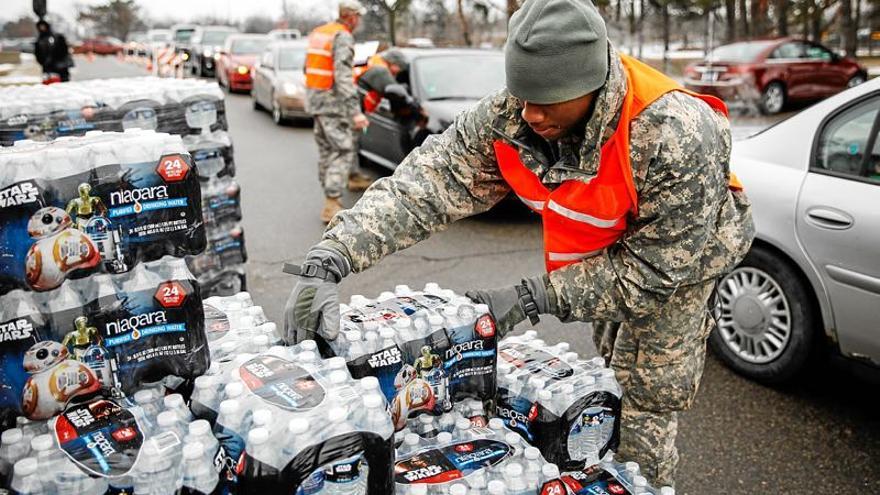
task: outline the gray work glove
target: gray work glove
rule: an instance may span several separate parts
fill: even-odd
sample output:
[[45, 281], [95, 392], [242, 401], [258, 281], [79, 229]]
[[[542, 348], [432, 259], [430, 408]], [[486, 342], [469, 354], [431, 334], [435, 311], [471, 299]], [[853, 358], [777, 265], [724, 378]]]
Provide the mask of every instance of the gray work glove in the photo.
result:
[[320, 336], [327, 341], [335, 340], [339, 332], [340, 320], [337, 283], [351, 272], [351, 266], [347, 257], [334, 249], [323, 247], [314, 247], [306, 254], [306, 259], [301, 266], [285, 264], [284, 272], [296, 275], [296, 283], [286, 304], [284, 315], [284, 340], [289, 345]]
[[539, 322], [539, 314], [545, 314], [552, 313], [552, 301], [548, 295], [547, 284], [549, 280], [545, 277], [524, 279], [520, 285], [494, 289], [467, 291], [466, 296], [478, 303], [488, 304], [490, 312], [496, 324], [496, 329], [502, 338], [517, 325], [528, 318], [534, 326]]

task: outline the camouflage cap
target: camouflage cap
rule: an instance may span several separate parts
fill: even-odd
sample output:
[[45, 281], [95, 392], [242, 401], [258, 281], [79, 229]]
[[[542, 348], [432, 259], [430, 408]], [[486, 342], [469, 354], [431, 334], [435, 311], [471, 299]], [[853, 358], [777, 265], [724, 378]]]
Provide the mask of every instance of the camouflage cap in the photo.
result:
[[339, 0], [339, 9], [340, 13], [345, 12], [354, 12], [360, 15], [364, 15], [367, 11], [365, 7], [357, 0]]

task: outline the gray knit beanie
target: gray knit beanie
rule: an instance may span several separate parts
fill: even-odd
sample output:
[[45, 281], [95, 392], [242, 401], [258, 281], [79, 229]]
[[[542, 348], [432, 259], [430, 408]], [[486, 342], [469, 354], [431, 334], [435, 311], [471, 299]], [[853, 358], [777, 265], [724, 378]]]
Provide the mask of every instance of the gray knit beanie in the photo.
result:
[[526, 0], [522, 7], [510, 19], [508, 39], [505, 48], [506, 80], [508, 91], [516, 97], [534, 104], [554, 104], [578, 98], [601, 88], [605, 84], [608, 68], [608, 43], [605, 23], [590, 0]]

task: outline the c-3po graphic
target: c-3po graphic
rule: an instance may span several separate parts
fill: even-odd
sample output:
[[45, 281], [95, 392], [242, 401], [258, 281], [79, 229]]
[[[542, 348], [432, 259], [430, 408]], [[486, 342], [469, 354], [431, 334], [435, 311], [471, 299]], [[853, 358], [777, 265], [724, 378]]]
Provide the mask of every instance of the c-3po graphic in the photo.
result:
[[95, 374], [104, 388], [112, 389], [116, 383], [114, 376], [115, 362], [110, 354], [102, 344], [98, 329], [90, 325], [87, 316], [80, 316], [74, 319], [74, 330], [66, 334], [61, 343], [75, 359], [87, 365]]
[[107, 217], [108, 210], [99, 196], [91, 196], [91, 186], [87, 183], [81, 183], [78, 187], [79, 196], [69, 201], [66, 210], [78, 227], [86, 233], [97, 246], [106, 267], [111, 273], [121, 273], [128, 270], [121, 249], [121, 235], [119, 229], [114, 229], [111, 222]]

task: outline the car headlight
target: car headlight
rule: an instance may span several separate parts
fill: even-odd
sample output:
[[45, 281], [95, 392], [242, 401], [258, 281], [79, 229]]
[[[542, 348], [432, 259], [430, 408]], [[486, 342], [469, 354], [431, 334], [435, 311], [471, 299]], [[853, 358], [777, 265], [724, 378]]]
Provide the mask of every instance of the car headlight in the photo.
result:
[[245, 75], [249, 73], [249, 68], [245, 66], [238, 66], [237, 69], [238, 74], [243, 75]]
[[208, 58], [212, 57], [213, 54], [211, 50], [205, 49], [203, 52], [203, 56]]
[[303, 89], [300, 85], [290, 82], [285, 82], [282, 87], [284, 93], [288, 95], [295, 96], [301, 94]]
[[219, 60], [220, 58], [220, 53], [214, 53], [213, 56], [214, 60]]
[[186, 61], [189, 60], [189, 54], [186, 52], [185, 51], [182, 55], [182, 60]]

